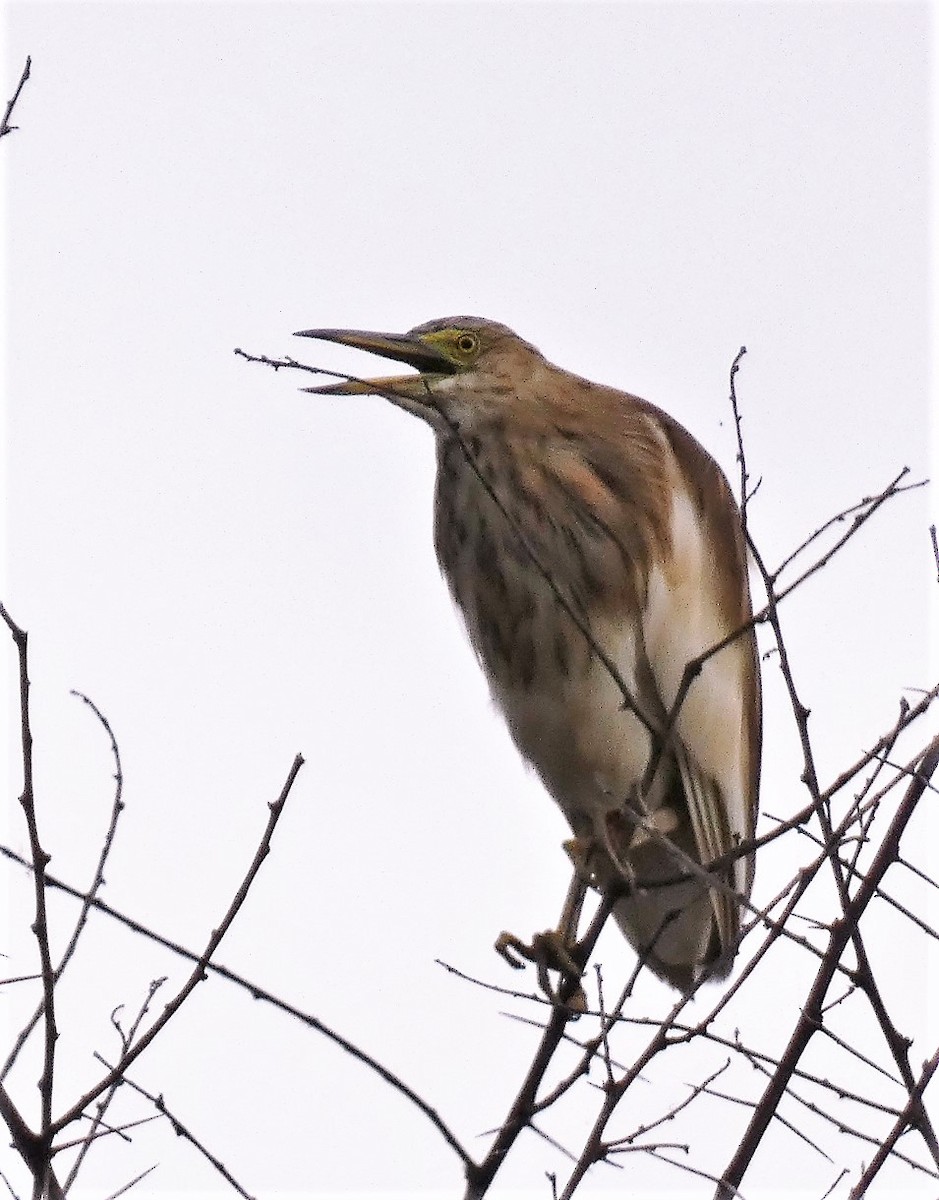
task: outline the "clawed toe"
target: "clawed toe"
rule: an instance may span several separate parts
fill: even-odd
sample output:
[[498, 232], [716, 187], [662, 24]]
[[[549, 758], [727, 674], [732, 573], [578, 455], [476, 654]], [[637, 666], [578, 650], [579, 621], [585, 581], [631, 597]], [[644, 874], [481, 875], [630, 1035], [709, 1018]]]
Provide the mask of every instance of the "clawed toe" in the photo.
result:
[[[502, 932], [496, 940], [495, 949], [515, 970], [523, 969], [527, 960], [536, 966], [540, 989], [554, 1005], [580, 1013], [586, 1011], [586, 996], [579, 982], [583, 969], [577, 957], [578, 947], [570, 943], [561, 929], [550, 929], [533, 935], [531, 943], [526, 943], [510, 932]], [[558, 986], [554, 986], [550, 977], [552, 970], [560, 975]]]

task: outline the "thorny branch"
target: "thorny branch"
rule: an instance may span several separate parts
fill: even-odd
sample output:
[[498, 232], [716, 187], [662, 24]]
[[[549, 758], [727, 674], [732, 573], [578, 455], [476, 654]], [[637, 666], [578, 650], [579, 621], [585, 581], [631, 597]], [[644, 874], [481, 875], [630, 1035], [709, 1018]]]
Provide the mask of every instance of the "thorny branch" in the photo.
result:
[[[834, 835], [828, 804], [822, 798], [808, 726], [809, 710], [800, 700], [794, 680], [788, 652], [781, 628], [776, 597], [761, 555], [751, 540], [751, 549], [767, 589], [770, 611], [770, 620], [776, 639], [780, 668], [785, 680], [802, 746], [804, 762], [803, 781], [810, 794], [828, 853], [844, 919], [848, 924], [847, 932], [856, 956], [855, 981], [867, 995], [895, 1061], [908, 1088], [913, 1089], [913, 1078], [907, 1055], [908, 1047], [894, 1026], [885, 1008], [873, 975], [859, 925], [862, 908], [855, 919], [849, 921], [848, 914], [854, 907], [845, 873], [838, 852], [840, 841]], [[939, 1167], [939, 1145], [924, 1106], [920, 1105], [917, 1114], [916, 1125], [930, 1149], [934, 1161]], [[833, 960], [832, 971], [838, 968], [843, 945]], [[869, 872], [861, 881], [861, 889], [870, 884], [871, 876]], [[880, 880], [878, 876], [874, 881], [875, 891]], [[922, 794], [922, 787], [915, 798]]]
[[762, 481], [758, 481], [751, 492], [748, 486], [749, 480], [742, 431], [742, 415], [737, 401], [735, 378], [740, 369], [740, 364], [747, 351], [746, 346], [741, 346], [731, 365], [729, 384], [730, 389], [729, 396], [734, 422], [737, 446], [737, 461], [739, 469], [739, 486], [741, 523], [744, 539], [747, 534], [747, 515], [750, 498], [755, 495]]
[[[823, 1003], [842, 953], [853, 934], [882, 877], [898, 857], [901, 838], [927, 783], [939, 764], [939, 735], [924, 752], [919, 773], [911, 782], [865, 877], [843, 915], [833, 926], [828, 950], [804, 1005], [789, 1043], [738, 1147], [724, 1174], [716, 1196], [718, 1200], [730, 1200], [736, 1194], [745, 1172], [788, 1086], [793, 1073], [812, 1036], [824, 1024]], [[915, 1088], [911, 1090], [909, 1109], [912, 1123], [921, 1122], [921, 1099]]]
[[939, 1049], [924, 1065], [920, 1076], [911, 1089], [908, 1102], [903, 1112], [899, 1114], [891, 1130], [879, 1145], [875, 1154], [849, 1195], [849, 1200], [861, 1200], [891, 1153], [893, 1153], [897, 1142], [908, 1129], [918, 1125], [921, 1119], [924, 1092], [926, 1088], [939, 1066]]
[[[809, 792], [829, 856], [847, 933], [854, 950], [856, 960], [855, 981], [867, 996], [909, 1094], [914, 1113], [913, 1125], [919, 1130], [935, 1162], [939, 1167], [939, 1142], [921, 1100], [915, 1100], [915, 1087], [908, 1057], [908, 1042], [900, 1035], [886, 1009], [872, 969], [859, 926], [864, 907], [857, 907], [859, 898], [868, 887], [875, 895], [884, 872], [899, 855], [899, 834], [896, 839], [895, 856], [886, 860], [878, 876], [873, 870], [881, 860], [876, 856], [869, 872], [863, 877], [853, 900], [849, 891], [849, 883], [838, 851], [842, 840], [834, 835], [828, 802], [822, 797], [808, 728], [809, 710], [799, 698], [777, 608], [782, 597], [824, 566], [892, 492], [907, 473], [906, 467], [877, 498], [863, 500], [848, 531], [789, 587], [777, 593], [775, 585], [782, 570], [816, 538], [812, 534], [771, 577], [755, 544], [745, 529], [748, 544], [766, 589], [768, 617], [775, 636], [780, 668], [784, 677], [802, 747], [804, 763], [802, 779]], [[731, 373], [731, 401], [734, 414], [741, 474], [741, 493], [745, 500], [746, 475], [745, 452], [733, 378], [738, 359]], [[781, 1063], [773, 1080], [784, 1079], [777, 1097], [770, 1096], [769, 1115], [774, 1115], [789, 1082]], [[824, 997], [845, 946], [833, 952], [838, 943], [834, 936], [826, 958], [832, 957], [831, 970], [820, 997]], [[925, 787], [916, 776], [906, 794], [914, 795], [913, 808]], [[734, 1187], [742, 1181], [742, 1170], [738, 1177], [730, 1176], [729, 1182]], [[759, 1126], [760, 1111], [758, 1107], [750, 1129]], [[746, 1136], [734, 1161], [742, 1161]], [[821, 980], [827, 964], [823, 960], [817, 980]], [[881, 844], [879, 854], [889, 845], [886, 838]], [[753, 1147], [762, 1139], [765, 1122]], [[819, 1021], [823, 1018], [819, 999]], [[834, 522], [828, 522], [820, 528], [826, 529]], [[855, 858], [861, 853], [859, 844]]]

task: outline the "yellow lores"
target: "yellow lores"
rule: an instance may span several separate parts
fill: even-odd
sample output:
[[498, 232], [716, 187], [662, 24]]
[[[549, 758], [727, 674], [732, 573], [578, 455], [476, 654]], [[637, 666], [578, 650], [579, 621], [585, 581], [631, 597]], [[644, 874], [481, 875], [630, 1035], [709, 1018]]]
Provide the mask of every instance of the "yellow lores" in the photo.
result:
[[[312, 329], [301, 333], [409, 363], [419, 374], [340, 383], [310, 390], [328, 394], [379, 394], [432, 425], [438, 446], [434, 538], [439, 562], [500, 709], [521, 754], [535, 767], [576, 834], [576, 859], [597, 886], [620, 880], [627, 890], [613, 911], [620, 927], [658, 976], [686, 992], [703, 973], [727, 974], [740, 932], [740, 898], [750, 898], [753, 855], [731, 856], [738, 843], [752, 838], [758, 799], [761, 728], [760, 679], [755, 637], [748, 631], [706, 660], [668, 725], [687, 665], [747, 622], [751, 615], [745, 548], [738, 510], [722, 470], [692, 436], [667, 414], [638, 397], [582, 379], [550, 364], [539, 351], [500, 324], [468, 316], [430, 322], [402, 335]], [[702, 866], [729, 855], [712, 887], [683, 867], [672, 846]]]

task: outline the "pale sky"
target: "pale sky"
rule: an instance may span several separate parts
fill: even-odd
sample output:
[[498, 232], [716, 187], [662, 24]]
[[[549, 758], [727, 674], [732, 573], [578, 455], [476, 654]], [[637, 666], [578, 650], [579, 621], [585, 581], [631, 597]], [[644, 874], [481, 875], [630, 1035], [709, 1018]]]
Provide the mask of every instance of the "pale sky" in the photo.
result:
[[[228, 905], [297, 751], [307, 758], [255, 888], [217, 959], [328, 1022], [400, 1074], [480, 1153], [511, 1102], [535, 1035], [500, 1012], [531, 1010], [448, 976], [437, 957], [497, 984], [533, 988], [491, 952], [504, 927], [524, 936], [555, 921], [568, 877], [562, 817], [514, 753], [439, 577], [431, 542], [433, 444], [427, 429], [378, 398], [315, 398], [297, 391], [308, 380], [238, 359], [234, 347], [368, 374], [375, 361], [290, 337], [293, 330], [329, 325], [399, 331], [434, 317], [465, 312], [504, 321], [561, 366], [647, 397], [686, 424], [737, 482], [727, 372], [740, 345], [749, 347], [737, 379], [751, 473], [763, 479], [749, 527], [771, 565], [832, 514], [881, 488], [906, 465], [917, 480], [930, 474], [929, 6], [921, 4], [7, 4], [5, 10], [4, 99], [31, 53], [34, 67], [0, 154], [5, 179], [7, 523], [4, 603], [30, 634], [38, 808], [53, 872], [84, 887], [109, 815], [112, 766], [104, 733], [68, 689], [83, 690], [106, 712], [121, 746], [126, 802], [103, 893], [109, 902], [198, 951]], [[250, 1191], [460, 1191], [459, 1163], [419, 1112], [327, 1041], [216, 981], [203, 985], [132, 1074], [176, 1110]], [[901, 692], [936, 682], [927, 662], [930, 497], [923, 490], [893, 501], [825, 572], [784, 605], [785, 629], [826, 779], [860, 755], [895, 718]], [[155, 976], [183, 977], [178, 961], [98, 918], [62, 989], [61, 1099], [97, 1076], [92, 1051], [115, 1056], [111, 1008], [135, 1009]], [[159, 1160], [137, 1197], [224, 1190], [212, 1169], [164, 1129], [91, 1156], [85, 1186], [99, 1196]], [[782, 817], [805, 804], [796, 738], [774, 661], [767, 663], [763, 808]], [[747, 1196], [775, 1194], [781, 1177], [819, 1197], [839, 1173], [784, 1135], [756, 1162]], [[788, 974], [756, 980], [743, 1013], [778, 1049], [813, 970], [794, 956]], [[936, 1048], [937, 1024], [926, 1012], [924, 942], [910, 952], [884, 935], [917, 1061]], [[743, 1117], [711, 1099], [698, 1106], [698, 1162], [720, 1170]], [[530, 1135], [505, 1167], [503, 1186], [546, 1196], [545, 1170], [563, 1172], [563, 1158]], [[709, 1195], [694, 1178], [638, 1157], [629, 1162], [629, 1194]], [[33, 963], [26, 876], [12, 874], [9, 952], [16, 966]], [[650, 1112], [705, 1074], [704, 1062], [675, 1055], [648, 1084]], [[758, 862], [754, 899], [766, 901], [799, 864], [769, 853]], [[25, 847], [14, 740], [4, 844]], [[612, 929], [598, 951], [610, 980], [625, 979], [633, 953]], [[586, 1099], [552, 1129], [574, 1145], [596, 1101]], [[640, 984], [646, 1013], [667, 1013], [671, 995], [650, 977]], [[15, 739], [15, 660], [8, 646], [4, 689]], [[894, 1173], [894, 1194], [922, 1195], [923, 1177]], [[37, 1066], [25, 1064], [14, 1085], [32, 1103]], [[580, 1194], [625, 1182], [599, 1169]], [[51, 919], [66, 930], [75, 906], [56, 899]], [[741, 1074], [737, 1093], [758, 1096], [758, 1083]], [[865, 1156], [828, 1135], [847, 1162]], [[624, 1033], [621, 1059], [645, 1043]]]

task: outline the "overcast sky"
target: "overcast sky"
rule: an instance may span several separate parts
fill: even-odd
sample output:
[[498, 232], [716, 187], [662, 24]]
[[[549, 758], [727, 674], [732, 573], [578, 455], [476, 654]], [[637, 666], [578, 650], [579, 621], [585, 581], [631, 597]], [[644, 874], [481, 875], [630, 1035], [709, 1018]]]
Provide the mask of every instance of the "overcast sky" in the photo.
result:
[[[112, 767], [105, 735], [68, 689], [87, 692], [108, 716], [121, 745], [127, 802], [107, 876], [107, 900], [198, 950], [226, 907], [297, 751], [307, 758], [249, 903], [217, 957], [353, 1037], [421, 1092], [477, 1151], [513, 1097], [534, 1034], [499, 1014], [508, 1002], [445, 974], [436, 957], [507, 987], [520, 984], [490, 949], [503, 927], [525, 936], [555, 921], [567, 879], [563, 820], [512, 750], [439, 576], [431, 545], [432, 437], [416, 420], [376, 398], [313, 398], [297, 391], [308, 380], [243, 361], [233, 348], [368, 374], [373, 361], [291, 338], [293, 330], [329, 325], [402, 331], [433, 317], [468, 312], [506, 322], [561, 366], [648, 397], [683, 421], [736, 479], [727, 371], [741, 344], [749, 349], [737, 379], [751, 472], [764, 481], [750, 511], [751, 532], [772, 565], [833, 513], [885, 486], [905, 465], [916, 480], [930, 474], [930, 428], [929, 7], [918, 4], [9, 4], [5, 6], [4, 98], [31, 53], [34, 67], [0, 154], [5, 179], [7, 548], [3, 601], [31, 638], [37, 793], [52, 871], [82, 886], [89, 877], [110, 804]], [[457, 1160], [422, 1116], [334, 1046], [213, 981], [200, 989], [137, 1071], [252, 1190], [459, 1189]], [[836, 562], [783, 609], [824, 778], [856, 758], [894, 719], [901, 692], [936, 682], [926, 658], [932, 564], [926, 491], [893, 502]], [[115, 1055], [110, 1008], [138, 1005], [152, 977], [181, 971], [175, 960], [97, 919], [62, 996], [62, 1088], [95, 1077], [91, 1051]], [[221, 1187], [209, 1168], [166, 1133], [98, 1154], [85, 1182], [99, 1196], [159, 1159], [140, 1196]], [[775, 664], [767, 665], [763, 808], [782, 817], [804, 804], [797, 744]], [[748, 1198], [788, 1177], [822, 1192], [833, 1179], [790, 1138], [760, 1160]], [[927, 1051], [925, 958], [893, 947], [906, 1020]], [[542, 1196], [561, 1159], [532, 1137], [506, 1167], [506, 1184]], [[692, 1178], [637, 1158], [630, 1194], [704, 1195]], [[14, 876], [8, 949], [17, 967], [33, 962], [25, 877]], [[766, 976], [761, 1002], [788, 1029], [805, 985]], [[599, 954], [612, 979], [623, 979], [633, 955], [612, 930]], [[798, 866], [769, 856], [757, 869], [757, 903]], [[724, 1106], [699, 1109], [716, 1146], [733, 1143]], [[666, 1013], [670, 994], [651, 978], [642, 982], [649, 1012]], [[20, 810], [11, 802], [5, 844], [25, 847]], [[5, 692], [15, 739], [15, 660], [7, 650]], [[699, 1078], [693, 1062], [677, 1060], [672, 1085]], [[64, 929], [75, 908], [56, 901], [52, 918]], [[21, 787], [13, 742], [8, 795]], [[32, 1100], [30, 1066], [16, 1080]]]

